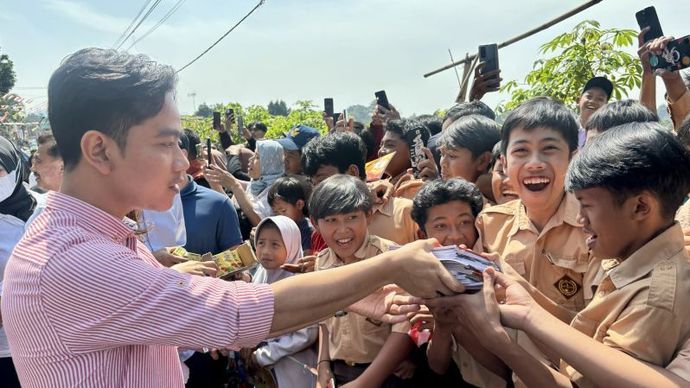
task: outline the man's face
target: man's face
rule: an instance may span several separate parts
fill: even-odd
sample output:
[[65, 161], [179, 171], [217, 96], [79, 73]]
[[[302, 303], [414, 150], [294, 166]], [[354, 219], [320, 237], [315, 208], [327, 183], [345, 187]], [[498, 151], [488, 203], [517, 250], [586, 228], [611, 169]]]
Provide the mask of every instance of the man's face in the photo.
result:
[[470, 249], [474, 247], [478, 236], [475, 226], [475, 218], [468, 203], [464, 201], [456, 200], [441, 205], [437, 205], [432, 207], [427, 210], [427, 220], [423, 227], [427, 238], [435, 238], [444, 246], [454, 245], [457, 246], [463, 244]]
[[303, 219], [304, 217], [303, 209], [305, 204], [303, 200], [299, 200], [294, 204], [287, 202], [280, 198], [275, 198], [271, 207], [275, 215], [282, 215], [288, 217], [294, 221], [297, 222]]
[[549, 206], [559, 202], [564, 194], [564, 181], [570, 159], [569, 146], [560, 133], [545, 127], [538, 127], [527, 131], [521, 128], [514, 129], [511, 133], [505, 156], [501, 156], [502, 163], [506, 165], [507, 174], [512, 186], [527, 208]]
[[492, 177], [491, 182], [492, 190], [496, 204], [502, 204], [519, 198], [504, 170], [502, 161], [499, 158], [494, 165], [492, 172]]
[[444, 146], [440, 148], [441, 154], [440, 164], [441, 166], [441, 175], [444, 180], [455, 178], [462, 178], [470, 182], [474, 183], [479, 175], [481, 175], [481, 162], [480, 158], [474, 158], [471, 151], [465, 148], [448, 147]]
[[638, 227], [627, 215], [632, 213], [631, 207], [635, 206], [633, 202], [635, 198], [629, 198], [622, 204], [618, 204], [611, 192], [603, 188], [596, 187], [582, 190], [576, 190], [575, 194], [580, 203], [579, 221], [583, 224], [583, 229], [589, 236], [586, 241], [588, 247], [595, 256], [602, 258], [618, 258], [625, 259], [634, 252], [635, 241]]
[[608, 97], [603, 89], [597, 87], [593, 87], [584, 92], [580, 98], [579, 102], [580, 116], [580, 123], [583, 127], [594, 112], [606, 104], [608, 100]]
[[380, 148], [378, 152], [378, 158], [396, 151], [396, 154], [387, 166], [386, 171], [390, 176], [394, 177], [406, 171], [406, 169], [411, 167], [410, 157], [409, 153], [410, 153], [407, 143], [396, 133], [392, 131], [386, 131], [382, 139]]
[[257, 140], [263, 139], [265, 136], [265, 132], [262, 130], [258, 129], [254, 129], [253, 131], [252, 129], [252, 136]]
[[46, 190], [58, 191], [62, 183], [64, 166], [62, 159], [58, 157], [49, 156], [48, 150], [52, 144], [48, 143], [45, 143], [40, 145], [39, 144], [37, 151], [33, 155], [31, 171], [34, 172], [39, 187]]
[[284, 158], [285, 168], [286, 174], [291, 175], [298, 175], [302, 173], [301, 156], [301, 152], [298, 150], [293, 151], [291, 150], [284, 150]]
[[326, 179], [334, 175], [341, 173], [336, 166], [329, 165], [322, 165], [311, 178], [313, 185], [316, 186]]
[[186, 155], [179, 147], [179, 138], [182, 133], [179, 113], [172, 93], [168, 93], [161, 111], [156, 115], [141, 123], [130, 128], [127, 136], [125, 149], [110, 155], [112, 168], [107, 182], [111, 185], [111, 191], [127, 207], [134, 209], [148, 209], [162, 211], [169, 209], [172, 205], [173, 199], [178, 192], [186, 177], [185, 173], [189, 165]]
[[367, 235], [368, 221], [368, 216], [365, 212], [360, 210], [355, 212], [332, 215], [317, 220], [316, 225], [317, 229], [324, 239], [328, 247], [332, 249], [339, 258], [347, 263], [354, 260], [354, 253], [362, 246]]

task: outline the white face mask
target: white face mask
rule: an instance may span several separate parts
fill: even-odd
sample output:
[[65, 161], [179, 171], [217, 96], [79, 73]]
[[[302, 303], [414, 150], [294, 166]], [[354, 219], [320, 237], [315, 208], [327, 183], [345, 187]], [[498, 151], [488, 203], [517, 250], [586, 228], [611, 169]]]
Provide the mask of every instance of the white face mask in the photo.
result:
[[0, 202], [2, 202], [11, 196], [15, 189], [17, 185], [16, 178], [16, 170], [15, 170], [3, 177], [0, 177]]

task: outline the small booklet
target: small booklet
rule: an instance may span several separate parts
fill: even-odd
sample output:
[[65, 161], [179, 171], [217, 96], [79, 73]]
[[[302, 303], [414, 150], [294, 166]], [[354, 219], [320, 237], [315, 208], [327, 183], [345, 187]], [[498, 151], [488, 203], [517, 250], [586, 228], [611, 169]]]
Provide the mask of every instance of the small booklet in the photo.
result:
[[481, 289], [483, 284], [483, 271], [488, 268], [491, 267], [500, 272], [499, 265], [481, 256], [470, 250], [460, 248], [456, 246], [446, 246], [433, 249], [432, 252], [441, 262], [448, 271], [460, 282], [464, 285], [467, 290], [475, 291]]
[[181, 247], [174, 248], [171, 253], [178, 256], [184, 257], [190, 260], [203, 262], [210, 261], [214, 261], [219, 268], [218, 277], [225, 279], [229, 278], [236, 273], [242, 271], [249, 269], [256, 265], [258, 261], [249, 242], [247, 241], [241, 245], [231, 250], [227, 250], [223, 252], [213, 255], [206, 253], [202, 255], [190, 252]]
[[392, 159], [395, 155], [395, 152], [392, 152], [369, 162], [365, 164], [366, 180], [367, 182], [371, 182], [376, 181], [381, 179], [388, 165]]

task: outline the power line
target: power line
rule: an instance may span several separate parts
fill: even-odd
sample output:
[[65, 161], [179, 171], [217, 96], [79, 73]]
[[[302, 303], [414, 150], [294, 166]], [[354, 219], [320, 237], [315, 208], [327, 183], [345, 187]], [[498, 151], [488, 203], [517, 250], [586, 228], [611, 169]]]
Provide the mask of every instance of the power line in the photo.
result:
[[144, 15], [139, 21], [136, 25], [129, 33], [126, 38], [120, 42], [116, 49], [120, 49], [120, 48], [134, 33], [148, 17], [159, 4], [162, 0], [155, 0], [155, 1]]
[[178, 0], [177, 2], [158, 22], [143, 35], [134, 41], [126, 50], [126, 51], [130, 50], [133, 46], [145, 38], [159, 27], [173, 14], [181, 7], [185, 0]]
[[143, 12], [152, 0], [146, 0], [146, 1], [137, 14], [130, 24], [115, 42], [113, 45], [113, 47], [117, 46], [121, 41], [134, 24], [139, 18]]
[[236, 28], [262, 5], [264, 4], [265, 0], [260, 0], [255, 7], [250, 10], [250, 11], [222, 36], [210, 46], [195, 58], [185, 65], [175, 72], [179, 73], [191, 65], [207, 53], [212, 49]]

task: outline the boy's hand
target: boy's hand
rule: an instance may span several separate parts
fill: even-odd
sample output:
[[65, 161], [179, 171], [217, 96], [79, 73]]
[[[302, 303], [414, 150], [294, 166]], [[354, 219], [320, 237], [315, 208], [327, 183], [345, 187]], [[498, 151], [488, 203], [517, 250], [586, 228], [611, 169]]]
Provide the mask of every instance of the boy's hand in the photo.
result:
[[375, 205], [385, 205], [388, 201], [393, 192], [394, 187], [389, 181], [385, 180], [378, 180], [367, 184], [374, 197], [374, 201]]
[[398, 285], [411, 294], [419, 297], [432, 298], [440, 296], [447, 296], [464, 292], [465, 288], [446, 270], [440, 262], [430, 251], [438, 245], [438, 241], [433, 239], [414, 241], [394, 251], [391, 257], [391, 267], [392, 280]]
[[439, 173], [433, 154], [429, 148], [423, 146], [422, 150], [426, 156], [425, 160], [421, 161], [418, 166], [419, 171], [419, 178], [424, 181], [433, 180], [439, 177]]
[[419, 311], [410, 313], [409, 312], [407, 316], [410, 323], [412, 326], [418, 322], [422, 322], [419, 328], [420, 331], [426, 329], [433, 330], [435, 321], [435, 317], [426, 305], [421, 305]]
[[473, 83], [470, 92], [470, 101], [479, 100], [487, 93], [497, 91], [499, 90], [501, 78], [500, 77], [500, 68], [484, 74], [480, 73], [485, 65], [484, 61], [475, 67]]
[[348, 307], [346, 310], [352, 312], [380, 321], [390, 324], [404, 322], [407, 318], [407, 314], [419, 310], [419, 306], [416, 302], [422, 301], [421, 299], [407, 295], [401, 288], [394, 284], [389, 284]]
[[644, 36], [650, 29], [650, 27], [645, 27], [638, 35], [638, 50], [637, 52], [641, 62], [643, 69], [643, 74], [648, 75], [653, 74], [650, 62], [649, 61], [649, 44], [644, 41]]
[[316, 256], [310, 255], [312, 256], [306, 256], [298, 260], [296, 264], [283, 264], [280, 268], [292, 273], [302, 273], [313, 272], [315, 267]]

